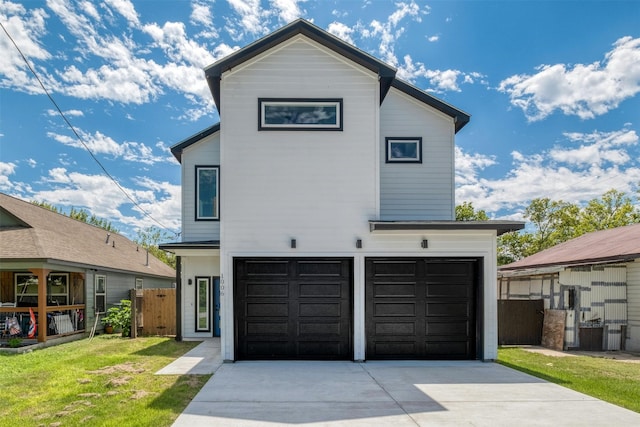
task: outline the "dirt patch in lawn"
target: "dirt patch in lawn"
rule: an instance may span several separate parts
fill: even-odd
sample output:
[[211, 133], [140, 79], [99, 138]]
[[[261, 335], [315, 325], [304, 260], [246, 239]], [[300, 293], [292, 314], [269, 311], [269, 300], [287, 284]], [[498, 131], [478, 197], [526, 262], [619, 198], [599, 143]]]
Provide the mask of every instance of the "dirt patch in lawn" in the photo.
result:
[[126, 373], [139, 374], [145, 372], [145, 369], [141, 365], [128, 362], [123, 364], [109, 366], [92, 371], [87, 371], [87, 373], [92, 374], [99, 374], [110, 375], [118, 373]]

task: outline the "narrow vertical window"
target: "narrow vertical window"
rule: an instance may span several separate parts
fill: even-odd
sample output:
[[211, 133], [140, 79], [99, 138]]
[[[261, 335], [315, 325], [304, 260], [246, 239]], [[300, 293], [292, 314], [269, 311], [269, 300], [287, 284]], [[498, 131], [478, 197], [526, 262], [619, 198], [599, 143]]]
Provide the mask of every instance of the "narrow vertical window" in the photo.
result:
[[95, 314], [102, 313], [106, 313], [106, 276], [102, 275], [95, 275]]
[[219, 166], [196, 166], [196, 220], [219, 220]]
[[211, 317], [210, 312], [211, 301], [210, 300], [211, 296], [210, 291], [210, 278], [206, 277], [196, 277], [196, 332], [203, 332], [210, 331], [210, 321]]

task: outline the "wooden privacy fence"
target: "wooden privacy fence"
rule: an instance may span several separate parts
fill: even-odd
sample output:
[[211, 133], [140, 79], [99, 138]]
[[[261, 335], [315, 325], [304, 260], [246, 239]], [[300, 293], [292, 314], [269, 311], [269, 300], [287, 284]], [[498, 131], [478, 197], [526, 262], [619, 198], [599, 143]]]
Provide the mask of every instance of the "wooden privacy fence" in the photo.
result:
[[139, 335], [150, 335], [167, 336], [176, 334], [176, 288], [162, 288], [157, 289], [131, 290], [132, 312], [132, 325], [131, 332], [133, 337]]

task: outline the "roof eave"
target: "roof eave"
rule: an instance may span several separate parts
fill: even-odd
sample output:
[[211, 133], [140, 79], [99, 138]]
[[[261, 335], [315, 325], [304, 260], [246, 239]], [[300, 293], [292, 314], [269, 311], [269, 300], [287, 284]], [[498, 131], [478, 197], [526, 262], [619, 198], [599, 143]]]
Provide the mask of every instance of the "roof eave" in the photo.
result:
[[182, 141], [172, 146], [170, 149], [175, 158], [181, 163], [181, 158], [183, 150], [188, 147], [208, 136], [212, 135], [220, 130], [220, 122], [219, 122], [205, 129], [198, 133], [189, 137]]
[[219, 112], [221, 111], [220, 92], [220, 79], [223, 73], [232, 69], [287, 40], [299, 34], [303, 35], [335, 52], [376, 73], [380, 79], [380, 103], [384, 99], [394, 79], [396, 69], [352, 45], [351, 45], [303, 19], [299, 19], [252, 43], [205, 68], [205, 75], [216, 106]]
[[498, 236], [505, 233], [520, 230], [524, 228], [524, 222], [514, 221], [369, 221], [370, 229], [372, 233], [378, 231], [422, 231], [431, 230], [450, 231], [489, 230], [495, 230]]
[[620, 263], [630, 262], [640, 258], [640, 253], [635, 254], [628, 254], [605, 257], [577, 260], [560, 260], [555, 262], [549, 263], [530, 264], [526, 265], [512, 267], [502, 266], [498, 268], [499, 272], [511, 272], [535, 269], [550, 268], [564, 268], [591, 265], [613, 264]]
[[471, 115], [451, 105], [404, 81], [396, 78], [392, 81], [392, 86], [410, 96], [432, 107], [453, 118], [455, 126], [455, 131], [456, 133], [462, 129], [470, 120]]

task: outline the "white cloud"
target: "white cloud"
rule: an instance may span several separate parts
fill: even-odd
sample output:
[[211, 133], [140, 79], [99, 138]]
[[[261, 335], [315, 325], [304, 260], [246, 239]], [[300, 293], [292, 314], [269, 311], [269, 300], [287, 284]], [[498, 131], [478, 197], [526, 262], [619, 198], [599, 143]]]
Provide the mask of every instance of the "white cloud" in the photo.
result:
[[629, 193], [634, 192], [640, 181], [640, 160], [629, 155], [628, 149], [638, 143], [638, 136], [633, 130], [625, 129], [611, 132], [575, 133], [566, 133], [565, 136], [570, 142], [580, 144], [579, 148], [565, 148], [557, 147], [545, 152], [528, 155], [518, 151], [512, 152], [512, 167], [503, 178], [495, 179], [480, 178], [480, 172], [487, 167], [493, 165], [492, 159], [479, 154], [469, 154], [460, 149], [456, 149], [456, 195], [457, 203], [471, 201], [477, 209], [484, 209], [489, 213], [496, 214], [505, 209], [523, 210], [532, 199], [543, 197], [575, 203], [581, 203], [600, 196], [612, 188]]
[[[169, 229], [177, 231], [180, 227], [180, 186], [171, 184], [167, 182], [156, 182], [149, 178], [136, 178], [136, 185], [142, 187], [142, 190], [135, 190], [120, 184], [129, 195], [148, 213], [154, 218], [156, 222], [144, 215], [115, 184], [108, 177], [101, 175], [88, 175], [76, 172], [70, 172], [63, 168], [57, 168], [50, 171], [48, 176], [43, 178], [43, 182], [49, 185], [50, 189], [41, 190], [33, 193], [32, 199], [46, 201], [57, 206], [72, 207], [86, 209], [98, 217], [109, 221], [122, 231], [132, 233], [133, 228], [144, 227], [152, 225], [158, 226], [158, 222]], [[137, 215], [125, 213], [130, 209]], [[127, 230], [123, 230], [118, 224], [123, 224]]]
[[170, 157], [163, 152], [161, 155], [154, 154], [153, 149], [142, 143], [126, 141], [122, 143], [118, 143], [112, 138], [98, 131], [92, 134], [76, 128], [77, 131], [84, 144], [79, 141], [75, 136], [64, 135], [53, 132], [48, 132], [47, 136], [65, 145], [76, 148], [85, 149], [85, 145], [94, 155], [107, 155], [113, 158], [122, 158], [123, 160], [150, 165], [160, 162], [170, 162]]
[[511, 104], [522, 109], [529, 121], [542, 120], [557, 110], [566, 115], [574, 115], [584, 119], [590, 119], [602, 115], [615, 108], [624, 100], [633, 96], [640, 92], [640, 39], [627, 36], [619, 39], [615, 42], [611, 51], [607, 52], [603, 61], [587, 64], [565, 65], [567, 64], [542, 65], [538, 68], [538, 72], [532, 75], [522, 74], [511, 76], [501, 82], [498, 89], [510, 96]]
[[439, 35], [435, 35], [427, 37], [427, 40], [430, 42], [437, 42], [439, 39]]
[[354, 29], [342, 23], [336, 22], [332, 22], [327, 29], [328, 32], [345, 41], [351, 44], [355, 44], [353, 40], [352, 35], [354, 33]]
[[273, 10], [275, 9], [281, 23], [286, 24], [291, 22], [301, 17], [305, 12], [305, 11], [300, 8], [298, 4], [306, 2], [306, 0], [270, 0], [271, 5]]
[[[84, 116], [84, 112], [80, 110], [76, 110], [75, 109], [71, 110], [63, 111], [63, 114], [68, 117], [80, 117]], [[60, 114], [58, 110], [52, 109], [50, 109], [46, 111], [47, 115], [51, 117], [56, 117]]]
[[30, 158], [26, 160], [26, 162], [31, 168], [35, 168], [37, 165], [38, 164], [37, 161], [31, 158]]
[[129, 21], [131, 25], [136, 25], [136, 26], [140, 24], [139, 18], [134, 6], [130, 1], [126, 0], [104, 0], [106, 4], [114, 9]]
[[240, 40], [247, 33], [253, 36], [262, 36], [270, 31], [263, 19], [269, 14], [261, 8], [261, 0], [227, 0], [230, 6], [235, 13], [239, 15], [239, 19], [228, 17], [224, 17], [227, 22], [225, 29], [235, 41]]
[[[23, 5], [3, 0], [0, 4], [0, 18], [6, 30], [32, 66], [39, 67], [33, 62], [51, 59], [51, 54], [45, 49], [41, 40], [47, 34], [45, 23], [48, 16], [44, 9], [38, 8], [32, 9], [27, 11]], [[0, 38], [0, 86], [14, 88], [30, 93], [41, 93], [41, 90], [15, 46], [2, 31]]]
[[449, 91], [461, 92], [460, 84], [472, 84], [478, 82], [486, 85], [485, 76], [477, 72], [466, 73], [462, 71], [450, 69], [446, 70], [437, 70], [427, 69], [423, 63], [414, 63], [410, 55], [405, 55], [404, 62], [398, 69], [397, 76], [402, 79], [413, 83], [417, 78], [424, 78], [428, 80], [430, 86], [428, 90], [438, 93]]

